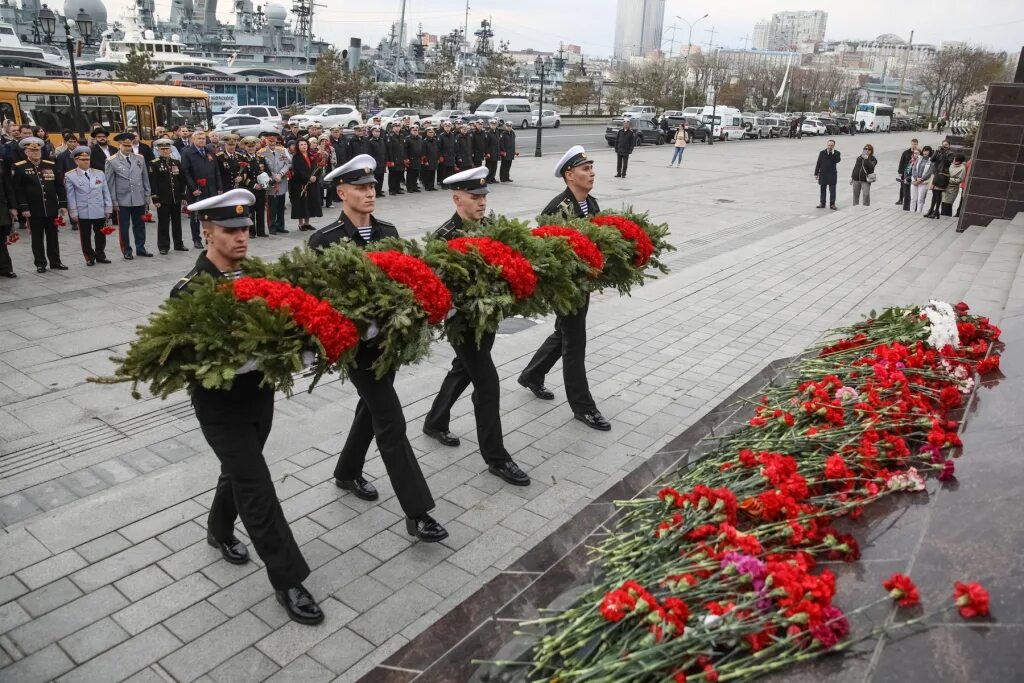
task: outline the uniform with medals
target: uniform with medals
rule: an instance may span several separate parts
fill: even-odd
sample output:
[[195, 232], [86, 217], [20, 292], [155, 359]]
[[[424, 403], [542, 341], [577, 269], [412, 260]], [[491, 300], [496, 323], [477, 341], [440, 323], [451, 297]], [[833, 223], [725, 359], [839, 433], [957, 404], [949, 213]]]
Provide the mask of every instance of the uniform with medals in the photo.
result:
[[[566, 397], [575, 417], [593, 428], [605, 431], [611, 427], [597, 409], [596, 404], [590, 392], [586, 372], [586, 319], [590, 299], [589, 294], [581, 308], [569, 315], [557, 315], [553, 334], [544, 341], [518, 379], [519, 384], [529, 389], [539, 398], [550, 400], [554, 398], [553, 394], [544, 387], [544, 378], [558, 360], [562, 360]], [[590, 194], [583, 200], [578, 200], [568, 186], [565, 191], [554, 198], [543, 210], [544, 215], [562, 215], [568, 218], [591, 216], [599, 212], [598, 202]], [[567, 170], [592, 162], [581, 146], [575, 146], [566, 153], [556, 166], [555, 177], [563, 178]]]
[[105, 256], [106, 236], [103, 231], [106, 220], [113, 212], [112, 198], [109, 192], [104, 172], [93, 169], [88, 166], [82, 168], [79, 163], [87, 164], [91, 163], [91, 150], [84, 145], [69, 151], [76, 167], [64, 173], [64, 182], [69, 216], [72, 222], [77, 224], [81, 247], [87, 266], [92, 266], [98, 263], [109, 264], [110, 260]]
[[172, 149], [173, 141], [168, 138], [162, 138], [154, 142], [154, 146], [158, 151], [158, 155], [149, 162], [149, 176], [153, 203], [157, 208], [158, 218], [157, 245], [160, 253], [165, 254], [169, 251], [173, 238], [173, 248], [177, 251], [188, 251], [183, 242], [181, 219], [181, 203], [185, 198], [186, 193], [185, 182], [180, 163], [171, 156], [162, 156], [160, 149]]
[[241, 182], [241, 166], [242, 156], [237, 150], [236, 144], [239, 138], [233, 134], [227, 134], [223, 138], [224, 149], [215, 155], [220, 175], [221, 187], [225, 190], [242, 187]]
[[[360, 341], [354, 364], [348, 368], [348, 375], [359, 396], [351, 428], [342, 450], [334, 473], [336, 485], [365, 500], [375, 500], [378, 496], [376, 489], [362, 476], [368, 450], [374, 438], [400, 505], [406, 517], [407, 531], [424, 542], [436, 542], [448, 537], [448, 532], [427, 514], [435, 504], [407, 436], [407, 427], [400, 400], [394, 388], [395, 371], [391, 371], [382, 378], [377, 378], [371, 364], [381, 355], [378, 347], [372, 338]], [[369, 216], [369, 226], [356, 226], [344, 211], [338, 220], [316, 231], [309, 240], [311, 248], [322, 249], [336, 243], [350, 243], [360, 247], [387, 237], [398, 237], [398, 230], [391, 224]], [[324, 179], [333, 187], [336, 182], [355, 186], [375, 183], [375, 161], [370, 155], [360, 155], [328, 174]]]
[[[54, 162], [47, 160], [31, 161], [26, 154], [26, 159], [16, 162], [13, 170], [12, 185], [17, 202], [19, 214], [29, 213], [27, 220], [31, 231], [31, 245], [37, 272], [44, 273], [48, 264], [51, 269], [67, 270], [60, 257], [57, 229], [54, 221], [60, 210], [66, 206], [66, 197], [64, 185], [58, 181]], [[19, 140], [19, 148], [24, 151], [30, 150], [42, 152], [43, 140], [30, 136]]]
[[266, 222], [266, 202], [267, 192], [259, 180], [261, 173], [269, 177], [269, 170], [264, 156], [255, 151], [260, 140], [254, 136], [247, 136], [241, 140], [245, 151], [241, 157], [240, 164], [242, 164], [240, 186], [251, 191], [256, 198], [252, 210], [254, 225], [250, 230], [250, 236], [267, 237]]
[[[310, 575], [310, 570], [291, 532], [277, 496], [264, 453], [265, 445], [271, 430], [274, 411], [274, 388], [261, 386], [263, 375], [258, 369], [242, 366], [229, 389], [207, 389], [199, 385], [190, 387], [192, 403], [204, 437], [221, 463], [221, 472], [208, 516], [207, 543], [220, 550], [224, 559], [237, 565], [249, 562], [248, 550], [234, 535], [235, 521], [240, 518], [276, 592], [278, 600], [287, 610], [292, 619], [301, 623], [315, 624], [323, 620], [323, 614], [301, 584]], [[224, 229], [247, 230], [251, 224], [249, 214], [254, 198], [249, 191], [238, 189], [193, 204], [188, 207], [205, 224], [209, 222]], [[223, 273], [203, 250], [191, 272], [173, 287], [171, 297], [183, 296], [195, 278], [204, 273], [216, 278], [236, 279], [241, 272]]]
[[[530, 484], [530, 478], [520, 469], [504, 446], [500, 415], [500, 379], [491, 355], [496, 333], [485, 333], [478, 345], [472, 333], [468, 331], [461, 341], [452, 344], [456, 356], [424, 421], [424, 432], [444, 445], [457, 446], [460, 440], [449, 431], [452, 407], [469, 385], [473, 385], [472, 399], [480, 452], [490, 472], [512, 484], [523, 486]], [[444, 182], [451, 190], [486, 196], [488, 190], [485, 178], [487, 171], [485, 167], [479, 167], [448, 176]], [[447, 241], [461, 236], [464, 218], [457, 212], [435, 232], [435, 236]]]

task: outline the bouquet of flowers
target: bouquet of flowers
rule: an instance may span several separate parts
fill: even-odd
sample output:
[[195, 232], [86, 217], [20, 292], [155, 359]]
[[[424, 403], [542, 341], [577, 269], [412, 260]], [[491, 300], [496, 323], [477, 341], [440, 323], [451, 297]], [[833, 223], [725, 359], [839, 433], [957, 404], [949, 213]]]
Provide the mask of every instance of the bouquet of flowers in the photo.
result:
[[233, 281], [218, 280], [204, 274], [198, 277], [181, 297], [168, 299], [146, 325], [138, 327], [138, 336], [124, 356], [113, 359], [117, 365], [114, 376], [90, 379], [99, 383], [133, 382], [132, 395], [140, 399], [138, 384], [148, 384], [151, 394], [165, 398], [176, 390], [198, 386], [210, 389], [230, 389], [239, 369], [253, 367], [264, 375], [261, 383], [290, 394], [294, 383], [293, 375], [305, 369], [311, 350], [314, 378], [310, 391], [324, 373], [335, 370], [351, 361], [358, 339], [358, 333], [354, 324], [325, 301], [285, 282], [261, 278], [244, 277]]

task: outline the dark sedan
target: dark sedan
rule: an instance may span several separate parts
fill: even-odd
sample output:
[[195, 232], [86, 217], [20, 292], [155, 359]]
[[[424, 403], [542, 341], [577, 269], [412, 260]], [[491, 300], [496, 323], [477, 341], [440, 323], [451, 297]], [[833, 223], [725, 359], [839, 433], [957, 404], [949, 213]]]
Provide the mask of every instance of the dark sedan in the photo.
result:
[[[662, 145], [666, 142], [667, 136], [658, 126], [648, 119], [630, 119], [630, 125], [636, 136], [636, 143], [638, 146], [645, 143], [650, 144]], [[616, 134], [622, 127], [622, 118], [618, 119], [613, 119], [606, 129], [605, 138], [609, 146], [614, 146]]]

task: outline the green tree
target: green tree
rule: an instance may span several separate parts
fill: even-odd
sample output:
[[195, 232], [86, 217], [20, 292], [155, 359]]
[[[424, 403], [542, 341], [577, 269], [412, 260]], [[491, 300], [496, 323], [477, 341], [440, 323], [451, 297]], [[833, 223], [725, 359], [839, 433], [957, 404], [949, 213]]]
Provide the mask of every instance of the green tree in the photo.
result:
[[502, 42], [497, 50], [488, 53], [486, 64], [479, 75], [476, 89], [467, 97], [471, 102], [478, 104], [489, 97], [499, 97], [514, 94], [519, 84], [517, 76], [517, 66], [510, 53], [508, 43]]
[[314, 103], [334, 103], [342, 98], [342, 85], [345, 75], [342, 58], [336, 49], [329, 47], [321, 53], [317, 60], [315, 68], [309, 79], [307, 87], [307, 101]]
[[427, 106], [430, 102], [429, 95], [422, 87], [414, 85], [407, 85], [399, 83], [387, 86], [381, 93], [381, 97], [386, 105], [392, 107], [413, 107]]
[[132, 50], [128, 55], [125, 63], [119, 66], [116, 70], [117, 77], [121, 80], [141, 84], [151, 84], [161, 75], [161, 69], [153, 65], [151, 57], [148, 53]]
[[593, 84], [579, 73], [578, 70], [573, 70], [563, 82], [561, 91], [558, 95], [557, 102], [560, 106], [569, 108], [569, 114], [575, 113], [575, 109], [589, 103], [594, 91]]
[[338, 100], [354, 104], [358, 110], [363, 105], [369, 105], [379, 90], [379, 86], [373, 68], [367, 63], [361, 61], [357, 68], [351, 71], [345, 71], [338, 85]]
[[421, 87], [431, 106], [437, 109], [443, 109], [450, 105], [459, 90], [459, 75], [456, 71], [456, 62], [453, 45], [450, 41], [442, 41], [438, 49], [428, 61], [426, 66], [427, 70], [426, 78]]

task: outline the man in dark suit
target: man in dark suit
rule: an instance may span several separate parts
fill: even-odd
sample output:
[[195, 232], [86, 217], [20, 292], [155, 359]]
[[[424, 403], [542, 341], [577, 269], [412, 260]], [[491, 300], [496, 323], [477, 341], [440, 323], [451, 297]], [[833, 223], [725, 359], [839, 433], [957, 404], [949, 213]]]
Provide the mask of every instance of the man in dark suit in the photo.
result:
[[622, 128], [616, 133], [614, 146], [617, 157], [617, 172], [615, 177], [625, 178], [628, 170], [628, 160], [636, 145], [636, 135], [632, 129], [631, 124], [629, 119], [624, 119]]
[[833, 210], [837, 209], [836, 202], [837, 166], [841, 159], [840, 152], [835, 149], [835, 140], [829, 139], [826, 145], [826, 149], [820, 152], [815, 168], [814, 175], [820, 187], [820, 201], [817, 208], [825, 208], [826, 187], [828, 189], [830, 202], [829, 208]]
[[[582, 307], [573, 314], [556, 316], [554, 333], [546, 339], [518, 378], [518, 383], [529, 390], [539, 399], [554, 400], [554, 394], [544, 386], [544, 377], [561, 357], [566, 396], [575, 417], [591, 428], [602, 431], [609, 431], [612, 427], [597, 408], [589, 389], [585, 363], [586, 345], [586, 318], [589, 306], [589, 295]], [[590, 194], [594, 181], [593, 161], [589, 159], [583, 147], [577, 145], [568, 150], [555, 167], [555, 176], [563, 179], [567, 186], [565, 191], [556, 196], [544, 209], [541, 214], [579, 218], [595, 215], [600, 211], [597, 201]]]
[[108, 145], [108, 132], [102, 128], [96, 128], [91, 133], [93, 140], [90, 168], [102, 171], [105, 171], [106, 160], [117, 152]]
[[[228, 188], [222, 186], [220, 167], [212, 151], [206, 148], [206, 134], [202, 131], [196, 131], [192, 136], [191, 143], [181, 149], [181, 168], [185, 181], [187, 196], [190, 202], [197, 202], [217, 195]], [[200, 222], [197, 215], [192, 214], [190, 224], [195, 249], [203, 249], [200, 233]]]
[[918, 139], [915, 138], [911, 140], [911, 146], [901, 154], [898, 169], [898, 175], [900, 180], [899, 187], [899, 198], [896, 204], [900, 205], [904, 204], [905, 195], [908, 193], [906, 189], [907, 183], [905, 182], [906, 176], [906, 170], [914, 154], [918, 148]]

